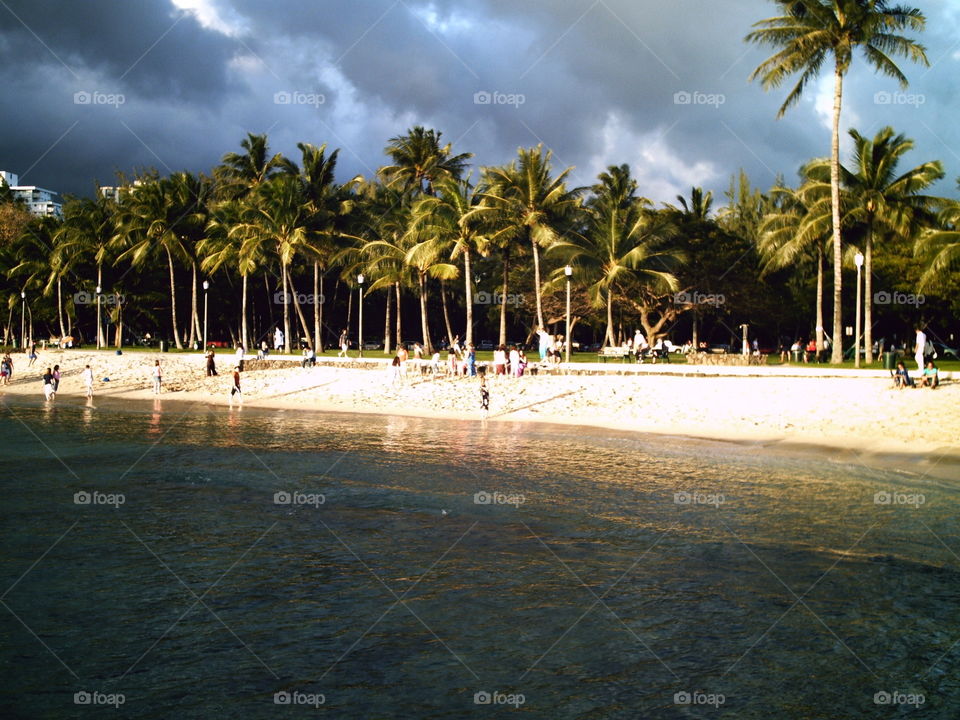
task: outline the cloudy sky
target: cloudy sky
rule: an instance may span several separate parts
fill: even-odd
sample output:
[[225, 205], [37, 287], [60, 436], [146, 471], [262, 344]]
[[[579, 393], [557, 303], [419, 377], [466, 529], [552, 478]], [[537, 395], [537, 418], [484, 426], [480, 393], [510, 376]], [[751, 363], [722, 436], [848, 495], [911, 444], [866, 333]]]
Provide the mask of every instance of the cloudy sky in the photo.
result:
[[[747, 75], [769, 52], [742, 43], [753, 22], [775, 13], [767, 0], [445, 0], [0, 0], [0, 72], [3, 76], [3, 110], [0, 116], [0, 168], [21, 174], [21, 182], [65, 192], [90, 194], [94, 181], [112, 185], [116, 172], [156, 166], [163, 174], [175, 170], [208, 171], [249, 132], [268, 133], [272, 149], [296, 157], [298, 140], [341, 148], [340, 178], [371, 174], [383, 163], [386, 140], [417, 124], [439, 129], [457, 152], [474, 152], [476, 166], [509, 162], [518, 147], [542, 143], [552, 150], [557, 167], [575, 166], [574, 182], [587, 185], [607, 164], [629, 162], [646, 196], [664, 202], [698, 184], [722, 193], [732, 173], [742, 166], [757, 186], [768, 187], [779, 172], [792, 180], [801, 161], [828, 153], [832, 79], [828, 74], [784, 120], [774, 119], [787, 90], [766, 93]], [[960, 1], [913, 0], [929, 17], [923, 38], [932, 68], [901, 63], [912, 83], [906, 92], [860, 65], [847, 79], [843, 125], [871, 135], [888, 123], [917, 141], [911, 164], [941, 158], [949, 176], [937, 190], [955, 197], [960, 165], [960, 125], [956, 122], [960, 89]]]

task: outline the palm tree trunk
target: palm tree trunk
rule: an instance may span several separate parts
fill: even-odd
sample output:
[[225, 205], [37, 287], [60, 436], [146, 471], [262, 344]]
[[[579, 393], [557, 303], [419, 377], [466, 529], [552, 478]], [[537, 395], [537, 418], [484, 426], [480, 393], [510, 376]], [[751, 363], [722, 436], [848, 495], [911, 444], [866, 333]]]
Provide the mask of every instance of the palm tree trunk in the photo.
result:
[[817, 259], [817, 286], [816, 309], [816, 345], [819, 353], [823, 348], [823, 338], [824, 334], [823, 315], [824, 285], [824, 255], [822, 246], [818, 244]]
[[11, 305], [8, 314], [8, 321], [4, 329], [4, 340], [3, 344], [6, 346], [10, 344], [10, 335], [12, 319], [13, 311], [13, 305]]
[[396, 347], [399, 349], [402, 345], [403, 341], [402, 336], [402, 324], [401, 301], [401, 292], [400, 281], [395, 282], [396, 306], [397, 310], [396, 315]]
[[199, 322], [197, 316], [197, 276], [195, 263], [191, 267], [192, 279], [191, 302], [191, 314], [190, 329], [188, 343], [188, 347], [193, 348], [198, 335], [203, 333], [198, 333], [197, 329]]
[[319, 309], [318, 307], [319, 328], [316, 339], [316, 346], [315, 350], [318, 354], [323, 352], [323, 335], [322, 331], [323, 323], [323, 311], [325, 303], [325, 297], [323, 289], [323, 274], [320, 274], [318, 289], [320, 294], [317, 299]]
[[245, 350], [250, 352], [247, 310], [248, 282], [248, 277], [245, 273], [242, 277], [242, 299], [241, 304], [242, 308], [241, 329], [241, 341]]
[[699, 352], [698, 313], [695, 305], [692, 311], [692, 336], [691, 343], [693, 348], [693, 352]]
[[[171, 312], [173, 335], [173, 339], [178, 350], [183, 348], [177, 325], [176, 298], [176, 289], [174, 267], [172, 256], [168, 248], [166, 252], [168, 260], [168, 264], [170, 280], [171, 298]], [[99, 269], [98, 267], [98, 285], [100, 280]], [[98, 319], [98, 333], [99, 331], [99, 317]]]
[[506, 300], [508, 287], [509, 271], [509, 253], [505, 248], [504, 253], [502, 271], [502, 292], [500, 312], [500, 321], [498, 345], [506, 345], [506, 311], [507, 305]]
[[284, 352], [290, 353], [290, 326], [289, 307], [290, 303], [288, 301], [290, 298], [289, 294], [287, 265], [281, 261], [282, 278], [284, 303], [283, 304], [284, 332]]
[[391, 351], [391, 315], [392, 295], [391, 288], [388, 287], [386, 292], [385, 315], [384, 342], [384, 350], [385, 354], [389, 355]]
[[612, 306], [613, 294], [612, 289], [608, 289], [607, 294], [606, 312], [607, 316], [607, 325], [603, 345], [615, 346], [613, 328], [613, 317]]
[[864, 266], [865, 275], [864, 302], [864, 325], [865, 361], [868, 366], [874, 361], [872, 342], [872, 261], [873, 229], [872, 219], [868, 224], [865, 247]]
[[542, 308], [541, 284], [539, 250], [538, 246], [531, 233], [531, 242], [533, 254], [534, 266], [534, 276], [537, 320], [538, 328], [544, 327]]
[[427, 292], [426, 273], [422, 272], [418, 272], [420, 292], [421, 319], [424, 351], [428, 354], [433, 354], [433, 349], [430, 337], [427, 309]]
[[63, 317], [62, 292], [61, 283], [61, 278], [58, 277], [57, 282], [57, 303], [58, 319], [61, 339], [66, 334], [65, 331]]
[[465, 342], [467, 346], [473, 344], [473, 310], [472, 279], [471, 258], [469, 250], [465, 248], [464, 254], [465, 293], [466, 303], [466, 319]]
[[[99, 303], [97, 306], [97, 343], [98, 347], [106, 347], [105, 337], [102, 329]], [[97, 287], [102, 289], [102, 266], [98, 263], [97, 272]], [[171, 288], [173, 288], [173, 274], [172, 259], [170, 260], [171, 274]], [[176, 323], [176, 319], [174, 314], [174, 326]], [[180, 347], [179, 341], [177, 346]], [[170, 257], [168, 251], [168, 258]], [[175, 330], [175, 337], [176, 335], [176, 328]]]
[[840, 183], [839, 134], [843, 80], [843, 73], [838, 60], [835, 69], [835, 79], [831, 158], [831, 200], [832, 206], [834, 282], [833, 330], [831, 363], [842, 363], [842, 340], [842, 244], [840, 222]]
[[314, 314], [313, 347], [315, 351], [319, 353], [320, 337], [320, 316], [321, 296], [319, 290], [319, 266], [317, 262], [314, 262], [313, 293], [314, 309]]
[[[293, 301], [293, 305], [300, 323], [303, 337], [310, 339], [311, 333], [299, 301], [299, 294], [296, 288], [293, 284], [292, 275], [288, 279], [292, 297], [287, 298]], [[299, 342], [295, 345], [299, 349]]]
[[440, 281], [441, 287], [441, 297], [443, 314], [448, 337], [448, 344], [453, 345], [453, 333], [448, 310], [447, 295], [444, 279]]

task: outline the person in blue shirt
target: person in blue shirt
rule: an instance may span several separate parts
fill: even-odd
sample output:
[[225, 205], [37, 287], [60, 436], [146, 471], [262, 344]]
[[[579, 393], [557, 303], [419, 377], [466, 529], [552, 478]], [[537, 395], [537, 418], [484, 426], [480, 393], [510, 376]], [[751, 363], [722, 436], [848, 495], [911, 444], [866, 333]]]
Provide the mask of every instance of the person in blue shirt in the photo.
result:
[[897, 369], [894, 376], [895, 387], [902, 390], [905, 387], [915, 387], [915, 384], [905, 367], [904, 363], [902, 361], [897, 363]]
[[939, 384], [938, 369], [934, 364], [932, 360], [928, 360], [925, 367], [921, 378], [920, 387], [928, 386], [932, 389], [936, 389]]

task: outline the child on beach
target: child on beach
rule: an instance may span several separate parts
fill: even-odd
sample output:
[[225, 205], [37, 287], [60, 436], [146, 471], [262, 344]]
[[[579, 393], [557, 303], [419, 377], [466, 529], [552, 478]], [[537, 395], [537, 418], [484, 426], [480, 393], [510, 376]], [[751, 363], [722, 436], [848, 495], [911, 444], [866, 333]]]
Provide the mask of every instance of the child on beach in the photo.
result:
[[42, 377], [43, 383], [43, 390], [45, 398], [48, 401], [55, 399], [54, 380], [52, 369], [48, 368]]
[[154, 394], [160, 394], [161, 390], [162, 376], [162, 371], [159, 360], [156, 360], [152, 373], [153, 378]]
[[484, 413], [485, 417], [489, 410], [489, 392], [486, 386], [486, 375], [481, 373], [480, 378], [481, 409]]
[[240, 368], [238, 364], [233, 370], [233, 387], [231, 388], [230, 399], [232, 405], [234, 395], [239, 395], [239, 400], [242, 404], [242, 393], [240, 383]]
[[94, 378], [92, 370], [89, 364], [87, 364], [81, 375], [85, 386], [87, 398], [93, 398], [93, 386]]

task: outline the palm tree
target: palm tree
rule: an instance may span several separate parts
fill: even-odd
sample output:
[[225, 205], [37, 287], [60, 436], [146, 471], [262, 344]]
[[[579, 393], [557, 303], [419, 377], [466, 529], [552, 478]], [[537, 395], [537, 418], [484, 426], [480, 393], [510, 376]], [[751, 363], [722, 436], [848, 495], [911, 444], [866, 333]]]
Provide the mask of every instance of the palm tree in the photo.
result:
[[470, 153], [451, 155], [452, 145], [448, 142], [445, 146], [440, 144], [441, 132], [419, 126], [415, 126], [404, 135], [391, 138], [384, 151], [391, 159], [394, 164], [381, 168], [380, 173], [388, 185], [416, 196], [424, 194], [432, 195], [434, 183], [444, 178], [460, 178], [468, 160], [474, 156]]
[[810, 180], [798, 190], [782, 186], [773, 187], [770, 194], [776, 209], [766, 215], [761, 223], [758, 247], [762, 262], [761, 278], [772, 271], [795, 266], [807, 258], [814, 257], [816, 264], [816, 345], [819, 352], [824, 348], [823, 330], [824, 264], [825, 249], [832, 240], [829, 187], [823, 188]]
[[855, 130], [849, 130], [854, 142], [854, 173], [842, 167], [842, 183], [850, 198], [852, 216], [863, 226], [865, 233], [864, 266], [865, 277], [864, 338], [867, 364], [873, 362], [872, 334], [872, 259], [875, 239], [886, 236], [916, 237], [921, 226], [932, 224], [935, 198], [919, 194], [944, 176], [943, 165], [938, 161], [926, 162], [899, 175], [896, 174], [899, 160], [914, 147], [914, 142], [901, 134], [895, 135], [892, 127], [885, 127], [871, 140], [862, 136]]
[[241, 153], [227, 152], [222, 158], [221, 165], [214, 170], [214, 176], [218, 181], [221, 192], [227, 197], [235, 198], [244, 196], [275, 175], [282, 172], [296, 174], [297, 168], [280, 153], [270, 156], [268, 142], [266, 134], [258, 135], [250, 133], [241, 142], [241, 147], [247, 152]]
[[914, 253], [924, 264], [924, 271], [920, 278], [919, 289], [923, 291], [943, 286], [950, 272], [960, 268], [960, 201], [950, 200], [944, 202], [935, 227], [929, 228], [919, 236], [915, 245]]
[[[103, 267], [111, 259], [113, 238], [115, 234], [118, 208], [117, 203], [98, 193], [96, 199], [68, 197], [63, 209], [63, 222], [53, 236], [53, 249], [50, 259], [52, 270], [61, 278], [67, 274], [73, 275], [75, 268], [92, 263], [96, 265], [97, 275], [96, 286], [103, 286]], [[98, 345], [105, 346], [106, 342], [98, 321], [97, 330], [99, 334]]]
[[484, 168], [484, 190], [481, 194], [485, 202], [478, 209], [492, 228], [490, 239], [498, 245], [511, 238], [523, 238], [530, 245], [533, 258], [537, 324], [543, 326], [540, 256], [540, 248], [548, 248], [559, 240], [563, 225], [579, 206], [580, 189], [568, 190], [564, 181], [574, 168], [570, 167], [555, 177], [551, 177], [551, 151], [544, 152], [542, 144], [530, 149], [518, 148], [518, 159], [505, 166]]
[[799, 79], [779, 110], [778, 117], [782, 117], [790, 106], [798, 102], [809, 81], [817, 76], [827, 58], [832, 56], [834, 71], [834, 92], [831, 158], [831, 190], [834, 274], [833, 344], [831, 363], [842, 362], [841, 334], [842, 251], [840, 205], [840, 173], [839, 142], [843, 79], [851, 67], [854, 51], [861, 48], [868, 62], [878, 71], [897, 80], [903, 88], [907, 86], [907, 78], [893, 61], [891, 55], [905, 57], [929, 66], [924, 47], [899, 32], [906, 30], [923, 31], [926, 19], [920, 10], [904, 6], [893, 6], [884, 0], [773, 0], [783, 15], [756, 22], [754, 31], [746, 35], [746, 41], [777, 48], [777, 52], [758, 66], [750, 76], [751, 81], [760, 77], [764, 90], [778, 87], [790, 76], [800, 72]]
[[143, 177], [138, 185], [126, 194], [119, 206], [115, 235], [110, 243], [121, 250], [116, 262], [129, 260], [134, 267], [144, 267], [159, 250], [166, 256], [169, 273], [171, 313], [173, 339], [178, 349], [183, 349], [177, 320], [175, 260], [188, 264], [192, 263], [192, 256], [188, 244], [194, 238], [202, 237], [207, 220], [205, 210], [192, 192], [184, 192], [184, 188], [198, 188], [198, 181], [187, 173], [175, 173], [171, 178]]
[[[605, 307], [607, 324], [604, 339], [605, 344], [615, 344], [613, 305], [617, 295], [637, 282], [659, 289], [666, 288], [675, 291], [678, 287], [678, 280], [672, 271], [683, 258], [680, 253], [669, 246], [668, 242], [674, 234], [674, 227], [667, 214], [652, 212], [650, 201], [636, 195], [637, 183], [631, 176], [628, 165], [611, 166], [597, 177], [599, 182], [591, 188], [593, 196], [586, 204], [587, 228], [583, 235], [570, 233], [551, 250], [573, 266], [576, 279], [586, 285], [591, 300], [596, 307]], [[562, 279], [564, 270], [560, 268], [554, 274], [554, 280]]]
[[475, 215], [472, 220], [470, 214], [479, 204], [479, 196], [473, 189], [468, 181], [449, 178], [439, 181], [436, 185], [437, 196], [425, 197], [414, 207], [412, 224], [414, 228], [428, 238], [432, 238], [440, 255], [448, 255], [452, 260], [462, 256], [465, 288], [465, 307], [466, 320], [465, 344], [473, 343], [473, 293], [472, 258], [484, 249], [486, 241]]

